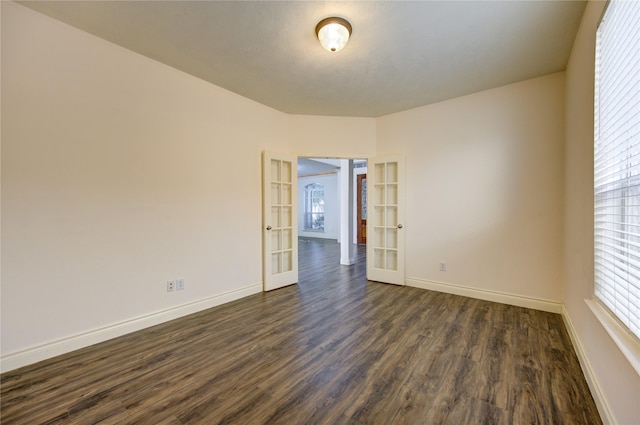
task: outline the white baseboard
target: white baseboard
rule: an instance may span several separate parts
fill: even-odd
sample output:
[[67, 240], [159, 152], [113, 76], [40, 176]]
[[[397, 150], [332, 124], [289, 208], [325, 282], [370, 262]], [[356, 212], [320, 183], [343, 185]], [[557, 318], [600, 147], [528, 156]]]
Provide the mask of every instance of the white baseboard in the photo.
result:
[[587, 382], [599, 412], [602, 420], [605, 425], [613, 425], [617, 424], [615, 417], [597, 380], [595, 374], [589, 361], [581, 341], [571, 320], [568, 312], [563, 303], [562, 308], [562, 316], [566, 327], [575, 350]]
[[562, 311], [562, 303], [559, 301], [548, 300], [512, 294], [496, 291], [475, 288], [459, 285], [416, 278], [405, 278], [405, 284], [409, 286], [441, 292], [489, 301], [507, 304], [560, 314]]
[[164, 310], [138, 317], [118, 323], [40, 345], [4, 355], [0, 357], [0, 371], [4, 372], [12, 370], [98, 343], [120, 336], [146, 328], [204, 310], [254, 294], [262, 292], [262, 283], [256, 284]]

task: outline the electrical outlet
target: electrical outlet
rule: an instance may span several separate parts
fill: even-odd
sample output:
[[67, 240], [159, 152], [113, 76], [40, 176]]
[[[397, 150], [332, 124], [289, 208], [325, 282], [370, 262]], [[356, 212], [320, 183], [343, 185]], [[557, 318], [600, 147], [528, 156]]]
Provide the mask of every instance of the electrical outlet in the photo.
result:
[[177, 278], [176, 281], [176, 290], [183, 290], [185, 287], [185, 278]]
[[175, 291], [176, 287], [176, 281], [174, 280], [171, 280], [167, 281], [167, 292], [171, 292]]
[[446, 271], [446, 262], [440, 262], [439, 265], [439, 270], [442, 271]]

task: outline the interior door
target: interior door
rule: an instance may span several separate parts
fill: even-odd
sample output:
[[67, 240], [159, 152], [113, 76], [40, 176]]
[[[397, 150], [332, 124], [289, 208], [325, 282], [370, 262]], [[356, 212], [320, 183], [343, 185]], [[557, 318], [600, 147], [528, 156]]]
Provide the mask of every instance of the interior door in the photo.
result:
[[370, 280], [401, 285], [405, 285], [405, 242], [404, 213], [404, 201], [405, 185], [404, 172], [405, 164], [404, 157], [396, 155], [368, 159], [368, 163], [367, 250], [367, 278]]
[[361, 174], [357, 176], [357, 206], [356, 210], [357, 218], [357, 244], [366, 244], [366, 233], [367, 213], [366, 206], [367, 174]]
[[298, 282], [297, 204], [297, 163], [296, 158], [291, 155], [277, 154], [269, 152], [263, 152], [263, 284], [265, 292]]

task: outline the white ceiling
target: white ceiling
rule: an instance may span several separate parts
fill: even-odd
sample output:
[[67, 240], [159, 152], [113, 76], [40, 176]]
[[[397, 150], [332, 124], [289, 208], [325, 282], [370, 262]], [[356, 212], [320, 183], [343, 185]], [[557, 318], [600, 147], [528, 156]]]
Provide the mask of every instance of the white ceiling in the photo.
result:
[[[300, 1], [26, 1], [21, 4], [251, 99], [287, 113], [298, 114], [375, 117], [559, 71], [564, 70], [585, 5], [584, 1], [491, 1], [348, 1], [334, 2]], [[340, 16], [350, 21], [353, 27], [352, 38], [344, 50], [331, 54], [320, 47], [314, 32], [317, 22], [328, 16]]]
[[323, 174], [327, 173], [336, 172], [339, 168], [340, 160], [332, 159], [328, 160], [324, 159], [298, 158], [297, 167], [299, 177], [303, 176], [307, 176]]

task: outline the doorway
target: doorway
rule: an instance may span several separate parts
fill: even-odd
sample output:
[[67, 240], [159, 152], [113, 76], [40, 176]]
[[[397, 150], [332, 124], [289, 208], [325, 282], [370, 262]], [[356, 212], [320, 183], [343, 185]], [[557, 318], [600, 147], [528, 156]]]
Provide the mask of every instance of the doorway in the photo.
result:
[[298, 229], [300, 282], [305, 281], [306, 270], [311, 266], [315, 271], [324, 270], [323, 274], [338, 269], [340, 265], [351, 266], [355, 264], [359, 270], [366, 270], [366, 227], [366, 181], [367, 159], [361, 159], [298, 157]]
[[[366, 160], [369, 186], [364, 205], [371, 204], [367, 209], [366, 277], [370, 280], [400, 285], [405, 285], [405, 234], [404, 225], [405, 159], [403, 155], [388, 154], [383, 156], [371, 157]], [[298, 157], [292, 155], [264, 151], [262, 160], [263, 184], [262, 208], [263, 216], [263, 285], [265, 292], [298, 282], [298, 231], [300, 223], [305, 223], [298, 215], [299, 194], [297, 170]], [[357, 178], [353, 159], [340, 159], [341, 198], [340, 207], [340, 222], [349, 225], [339, 225], [340, 265], [353, 265], [356, 260], [357, 235], [356, 228], [356, 197], [354, 193]], [[310, 216], [306, 223], [314, 223], [310, 230], [325, 233], [328, 227], [326, 206], [323, 186], [310, 185], [309, 190], [308, 205], [313, 205], [305, 212]], [[337, 184], [329, 184], [327, 188], [336, 188]], [[367, 173], [367, 169], [360, 172]]]

